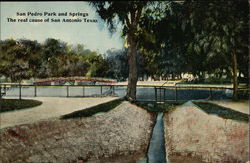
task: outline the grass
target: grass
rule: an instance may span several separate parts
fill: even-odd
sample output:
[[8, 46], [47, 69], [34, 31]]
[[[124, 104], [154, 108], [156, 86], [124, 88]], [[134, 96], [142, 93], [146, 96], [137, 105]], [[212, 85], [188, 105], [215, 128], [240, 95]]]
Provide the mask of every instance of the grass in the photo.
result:
[[150, 102], [135, 102], [136, 105], [145, 109], [150, 112], [166, 112], [174, 110], [176, 107], [177, 106], [182, 104], [185, 102], [166, 102], [162, 103]]
[[67, 119], [74, 118], [89, 117], [97, 113], [103, 112], [107, 112], [113, 109], [117, 106], [121, 104], [123, 101], [123, 99], [119, 99], [115, 100], [95, 106], [85, 109], [73, 112], [72, 113], [61, 116], [60, 120], [61, 119]]
[[247, 122], [249, 121], [248, 116], [248, 115], [231, 109], [229, 108], [220, 106], [216, 104], [214, 104], [207, 102], [192, 102], [201, 108], [204, 111], [208, 114], [215, 114], [225, 119], [230, 119], [240, 121]]
[[18, 99], [0, 99], [0, 113], [9, 111], [13, 111], [23, 109], [29, 108], [41, 105], [42, 103], [41, 101], [25, 99], [20, 100]]

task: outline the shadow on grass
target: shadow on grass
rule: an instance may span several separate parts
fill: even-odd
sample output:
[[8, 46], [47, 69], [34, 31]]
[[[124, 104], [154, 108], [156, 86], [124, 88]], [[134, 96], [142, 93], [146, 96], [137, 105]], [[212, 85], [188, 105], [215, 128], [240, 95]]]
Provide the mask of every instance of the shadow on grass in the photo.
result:
[[13, 111], [18, 110], [25, 109], [41, 105], [42, 103], [41, 101], [26, 99], [18, 100], [20, 99], [0, 99], [0, 113], [9, 111]]
[[119, 99], [115, 100], [95, 106], [81, 110], [77, 111], [61, 116], [60, 119], [69, 119], [74, 118], [89, 117], [97, 113], [103, 112], [107, 112], [113, 109], [117, 106], [121, 104], [124, 100], [122, 99]]
[[135, 102], [136, 105], [145, 109], [150, 112], [166, 112], [174, 110], [178, 105], [181, 105], [185, 102], [166, 102], [162, 103], [150, 102]]
[[247, 122], [249, 121], [248, 116], [248, 115], [231, 109], [226, 107], [220, 106], [216, 104], [214, 104], [207, 102], [192, 102], [198, 106], [204, 111], [208, 114], [215, 114], [225, 119], [230, 119], [240, 121]]

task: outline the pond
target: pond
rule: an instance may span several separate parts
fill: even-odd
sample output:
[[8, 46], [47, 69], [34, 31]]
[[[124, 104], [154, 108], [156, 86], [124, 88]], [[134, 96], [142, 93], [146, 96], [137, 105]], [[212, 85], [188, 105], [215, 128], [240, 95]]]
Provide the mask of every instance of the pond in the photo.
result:
[[[126, 87], [116, 86], [113, 87], [109, 86], [84, 86], [86, 87], [80, 86], [68, 86], [70, 87], [62, 86], [37, 86], [36, 88], [32, 86], [22, 86], [21, 91], [22, 97], [34, 97], [35, 95], [39, 97], [81, 97], [98, 96], [113, 95], [123, 97], [126, 95]], [[209, 89], [200, 89], [182, 88], [174, 89], [170, 88], [166, 88], [165, 91], [158, 91], [156, 97], [155, 87], [137, 87], [137, 101], [155, 101], [156, 98], [166, 101], [176, 101], [174, 100], [183, 101], [192, 100], [207, 99], [211, 94], [213, 99], [226, 99], [231, 98], [231, 93], [228, 93], [228, 90], [222, 90], [218, 89], [210, 91]], [[10, 87], [6, 93], [6, 97], [18, 97], [21, 90], [17, 87]]]

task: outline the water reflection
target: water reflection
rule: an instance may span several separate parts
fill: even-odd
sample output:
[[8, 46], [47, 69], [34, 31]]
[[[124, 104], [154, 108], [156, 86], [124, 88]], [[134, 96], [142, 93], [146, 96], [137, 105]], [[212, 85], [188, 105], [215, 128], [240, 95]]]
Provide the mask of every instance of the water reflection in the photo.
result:
[[[96, 96], [115, 95], [123, 98], [126, 94], [126, 87], [119, 87], [115, 86], [114, 88], [109, 86], [97, 87], [87, 87], [89, 86], [83, 87], [68, 87], [67, 91], [67, 87], [53, 86], [39, 86], [35, 87], [22, 87], [21, 91], [22, 97], [34, 97], [35, 95], [39, 97], [81, 97]], [[156, 96], [154, 87], [150, 87], [146, 88], [138, 87], [137, 90], [137, 100], [142, 101], [154, 101], [156, 98], [167, 101], [180, 100], [185, 101], [183, 100], [188, 100], [207, 99], [212, 95], [212, 99], [227, 99], [231, 97], [228, 95], [226, 90], [212, 90], [211, 92], [207, 89], [196, 89], [178, 88], [177, 91], [174, 89], [168, 88], [161, 92], [158, 92]], [[6, 94], [7, 97], [19, 97], [19, 87], [11, 87]]]

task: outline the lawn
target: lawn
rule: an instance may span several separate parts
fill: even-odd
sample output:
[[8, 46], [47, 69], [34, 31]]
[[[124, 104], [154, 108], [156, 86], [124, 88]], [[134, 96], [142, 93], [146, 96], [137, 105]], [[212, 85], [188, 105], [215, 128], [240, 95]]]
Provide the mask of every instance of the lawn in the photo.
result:
[[41, 101], [26, 99], [18, 100], [20, 99], [0, 99], [0, 113], [9, 111], [13, 111], [23, 109], [29, 108], [41, 105], [42, 103]]
[[248, 115], [231, 109], [226, 107], [220, 106], [216, 104], [214, 104], [207, 102], [192, 102], [195, 104], [201, 109], [207, 113], [208, 114], [212, 114], [216, 115], [225, 119], [230, 119], [240, 121], [248, 122]]
[[74, 118], [89, 117], [97, 113], [103, 112], [107, 112], [113, 109], [117, 106], [121, 104], [124, 100], [122, 99], [119, 99], [115, 100], [101, 104], [85, 109], [73, 112], [62, 116], [60, 119], [67, 119]]

